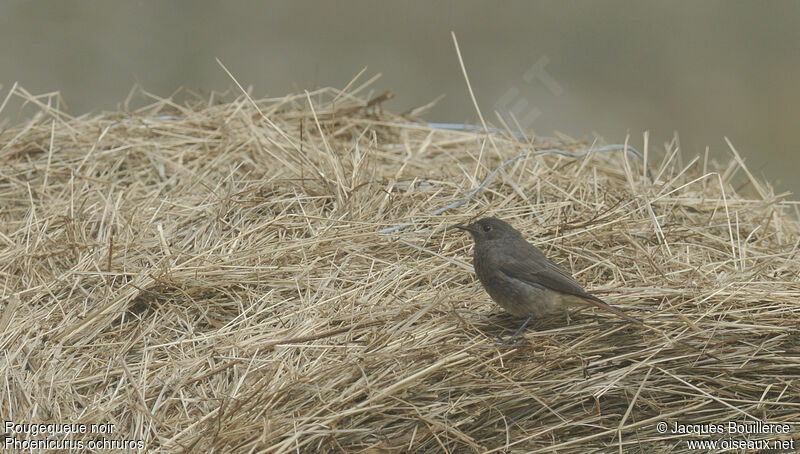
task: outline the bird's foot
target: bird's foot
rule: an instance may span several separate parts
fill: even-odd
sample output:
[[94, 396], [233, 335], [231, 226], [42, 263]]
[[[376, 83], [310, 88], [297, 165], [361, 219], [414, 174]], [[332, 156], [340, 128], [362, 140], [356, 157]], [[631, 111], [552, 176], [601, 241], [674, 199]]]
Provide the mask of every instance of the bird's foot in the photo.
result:
[[504, 340], [502, 337], [498, 336], [495, 344], [498, 346], [505, 346], [513, 344], [518, 343], [518, 341], [523, 340], [524, 342], [524, 338], [520, 339], [519, 340], [519, 336], [515, 334]]
[[524, 322], [508, 340], [502, 341], [501, 342], [502, 345], [509, 345], [515, 342], [515, 341], [526, 327], [529, 323], [531, 321], [531, 317], [528, 317]]
[[[494, 344], [499, 347], [514, 344], [519, 343], [520, 339], [515, 339], [513, 335], [507, 339], [503, 339], [502, 337], [498, 336], [497, 335], [497, 340]], [[525, 340], [524, 338], [521, 340]]]

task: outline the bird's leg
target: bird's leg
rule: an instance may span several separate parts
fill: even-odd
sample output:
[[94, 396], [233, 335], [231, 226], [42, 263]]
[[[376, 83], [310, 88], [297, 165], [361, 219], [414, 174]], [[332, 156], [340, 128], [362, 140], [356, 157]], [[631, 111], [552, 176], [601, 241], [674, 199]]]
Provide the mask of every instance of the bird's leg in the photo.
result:
[[531, 321], [532, 317], [529, 316], [517, 330], [510, 338], [505, 341], [502, 342], [502, 344], [507, 345], [512, 344], [529, 323]]
[[567, 308], [565, 304], [562, 308], [563, 309], [563, 313], [565, 317], [566, 323], [568, 325], [570, 324], [571, 320], [568, 309]]

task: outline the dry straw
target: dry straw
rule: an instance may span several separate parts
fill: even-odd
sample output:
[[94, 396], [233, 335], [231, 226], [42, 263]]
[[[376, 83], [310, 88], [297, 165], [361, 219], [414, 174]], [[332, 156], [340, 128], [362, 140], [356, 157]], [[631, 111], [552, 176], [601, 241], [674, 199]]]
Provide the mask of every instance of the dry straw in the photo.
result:
[[[541, 148], [580, 152], [592, 145], [568, 139], [520, 139], [512, 135], [442, 130], [418, 124], [417, 113], [393, 116], [368, 103], [364, 85], [343, 90], [325, 89], [278, 99], [219, 98], [182, 103], [160, 98], [143, 108], [74, 118], [59, 110], [54, 95], [35, 97], [15, 86], [8, 95], [36, 109], [30, 119], [0, 131], [0, 271], [2, 282], [0, 384], [3, 419], [21, 423], [114, 423], [113, 440], [138, 439], [155, 452], [689, 452], [686, 435], [658, 432], [657, 423], [800, 422], [800, 301], [797, 206], [751, 175], [736, 152], [726, 165], [695, 158], [685, 165], [674, 142], [659, 153], [644, 146], [645, 163], [622, 153], [592, 153], [582, 158], [529, 154]], [[586, 288], [665, 333], [666, 338], [593, 310], [571, 314], [571, 320], [544, 320], [524, 333], [525, 344], [498, 347], [496, 337], [508, 335], [520, 321], [502, 315], [472, 276], [469, 238], [446, 227], [484, 215], [503, 217], [571, 271]], [[461, 200], [501, 163], [525, 153], [464, 204], [435, 215], [435, 210]], [[731, 438], [797, 439], [797, 424], [791, 434], [742, 435]], [[98, 435], [54, 434], [49, 440], [87, 440]], [[380, 230], [403, 224], [412, 226], [385, 234]]]

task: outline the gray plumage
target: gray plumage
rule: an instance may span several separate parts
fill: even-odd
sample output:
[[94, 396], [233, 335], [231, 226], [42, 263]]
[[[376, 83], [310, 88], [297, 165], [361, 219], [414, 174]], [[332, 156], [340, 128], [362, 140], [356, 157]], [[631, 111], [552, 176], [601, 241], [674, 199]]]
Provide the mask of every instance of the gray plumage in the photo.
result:
[[624, 313], [584, 290], [567, 271], [548, 259], [539, 249], [526, 241], [519, 232], [507, 223], [497, 218], [488, 217], [466, 226], [460, 225], [454, 227], [470, 232], [475, 242], [473, 257], [473, 264], [477, 276], [484, 288], [493, 300], [511, 314], [528, 318], [517, 333], [521, 331], [531, 318], [540, 318], [548, 315], [565, 312], [568, 306], [595, 306], [611, 312], [631, 322], [642, 325], [641, 321]]

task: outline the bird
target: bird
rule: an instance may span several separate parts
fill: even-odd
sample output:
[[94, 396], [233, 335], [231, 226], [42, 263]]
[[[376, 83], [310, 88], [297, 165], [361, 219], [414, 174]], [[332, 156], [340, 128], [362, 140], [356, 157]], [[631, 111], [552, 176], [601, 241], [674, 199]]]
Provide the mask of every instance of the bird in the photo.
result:
[[470, 233], [475, 243], [473, 254], [473, 267], [480, 282], [493, 301], [514, 316], [525, 317], [525, 321], [506, 343], [512, 343], [534, 318], [540, 318], [559, 313], [567, 313], [567, 308], [574, 306], [593, 306], [610, 312], [632, 323], [647, 327], [642, 321], [625, 313], [586, 291], [567, 271], [546, 257], [541, 250], [524, 239], [521, 233], [505, 221], [492, 217], [486, 217], [468, 225], [458, 225], [452, 226]]

